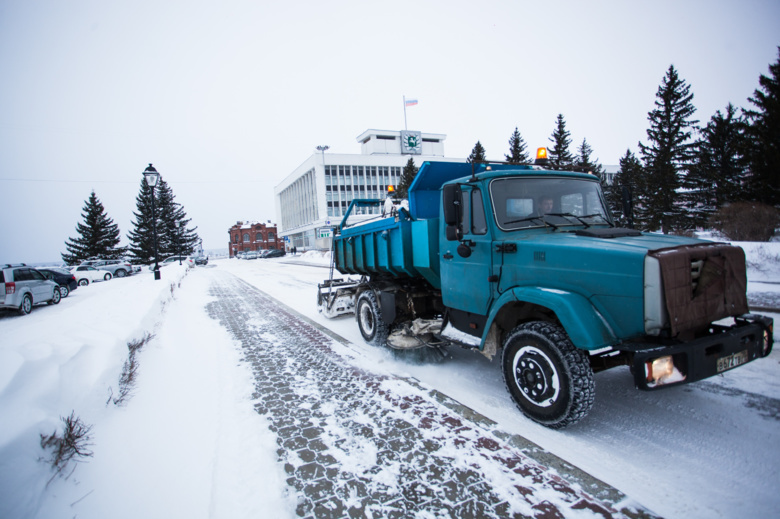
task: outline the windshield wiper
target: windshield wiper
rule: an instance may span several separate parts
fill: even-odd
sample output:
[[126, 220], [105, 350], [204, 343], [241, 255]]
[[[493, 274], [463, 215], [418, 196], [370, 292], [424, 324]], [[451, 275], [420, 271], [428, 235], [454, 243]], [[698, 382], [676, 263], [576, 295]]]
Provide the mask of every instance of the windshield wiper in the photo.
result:
[[504, 222], [504, 225], [508, 225], [518, 223], [520, 223], [533, 220], [541, 220], [543, 221], [541, 217], [537, 216], [530, 216], [525, 218], [524, 218], [507, 222]]
[[583, 225], [587, 228], [591, 226], [581, 218], [583, 218], [584, 217], [580, 217], [571, 213], [547, 213], [545, 214], [550, 216], [567, 217], [571, 217], [576, 219]]
[[520, 223], [528, 221], [537, 220], [541, 221], [546, 226], [550, 226], [555, 230], [559, 227], [547, 221], [547, 220], [543, 217], [547, 215], [542, 215], [540, 216], [531, 216], [524, 218], [503, 223], [503, 225], [509, 225], [517, 223]]

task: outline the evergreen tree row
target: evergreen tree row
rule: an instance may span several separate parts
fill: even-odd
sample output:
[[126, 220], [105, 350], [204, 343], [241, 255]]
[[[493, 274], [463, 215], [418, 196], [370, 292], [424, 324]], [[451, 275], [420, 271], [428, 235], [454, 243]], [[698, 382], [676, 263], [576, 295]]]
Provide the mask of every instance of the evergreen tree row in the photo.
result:
[[[780, 206], [780, 47], [778, 61], [769, 67], [769, 76], [759, 76], [759, 87], [748, 100], [754, 107], [740, 112], [729, 102], [722, 113], [719, 109], [702, 128], [694, 117], [693, 93], [673, 65], [669, 67], [656, 94], [655, 106], [648, 114], [647, 142], [638, 142], [639, 157], [629, 149], [619, 162], [619, 171], [608, 186], [605, 181], [604, 168], [592, 158], [593, 150], [585, 138], [574, 154], [571, 150], [572, 140], [563, 115], [558, 115], [548, 149], [549, 168], [554, 169], [587, 171], [600, 177], [608, 204], [620, 223], [625, 225], [627, 216], [622, 214], [623, 203], [630, 197], [633, 201], [634, 221], [640, 229], [667, 233], [706, 226], [716, 212], [727, 205], [742, 201], [756, 202], [776, 207]], [[529, 163], [526, 144], [516, 127], [509, 140], [509, 153], [505, 155], [505, 162], [515, 164]], [[487, 162], [485, 147], [478, 141], [468, 158], [468, 162]]]
[[[149, 264], [154, 262], [154, 229], [152, 213], [152, 189], [144, 177], [141, 182], [140, 190], [136, 200], [136, 211], [134, 215], [133, 229], [127, 235], [130, 245], [126, 247], [120, 247], [120, 231], [117, 225], [108, 217], [102, 204], [93, 190], [82, 211], [83, 223], [76, 224], [77, 237], [66, 240], [65, 244], [67, 252], [61, 254], [63, 261], [69, 265], [76, 265], [87, 259], [94, 258], [116, 259], [126, 257], [134, 264]], [[191, 221], [181, 205], [177, 203], [170, 187], [161, 177], [155, 189], [155, 220], [157, 236], [157, 256], [160, 260], [172, 255], [191, 255], [200, 239], [196, 233], [197, 227], [188, 227]]]

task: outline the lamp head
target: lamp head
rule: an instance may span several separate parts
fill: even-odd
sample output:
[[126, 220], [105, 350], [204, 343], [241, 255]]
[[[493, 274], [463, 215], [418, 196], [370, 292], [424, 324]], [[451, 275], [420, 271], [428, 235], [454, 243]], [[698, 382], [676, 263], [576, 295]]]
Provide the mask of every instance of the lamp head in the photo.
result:
[[148, 185], [153, 188], [157, 185], [158, 181], [159, 181], [160, 175], [150, 162], [148, 167], [144, 170], [143, 174], [146, 180]]

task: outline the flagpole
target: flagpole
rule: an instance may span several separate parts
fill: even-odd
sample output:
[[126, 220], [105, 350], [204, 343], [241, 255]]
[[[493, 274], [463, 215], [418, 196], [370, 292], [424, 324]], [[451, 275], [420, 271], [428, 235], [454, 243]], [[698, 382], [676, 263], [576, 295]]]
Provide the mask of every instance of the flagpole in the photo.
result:
[[403, 97], [404, 114], [405, 130], [405, 131], [408, 130], [407, 124], [406, 107], [406, 103], [405, 94]]

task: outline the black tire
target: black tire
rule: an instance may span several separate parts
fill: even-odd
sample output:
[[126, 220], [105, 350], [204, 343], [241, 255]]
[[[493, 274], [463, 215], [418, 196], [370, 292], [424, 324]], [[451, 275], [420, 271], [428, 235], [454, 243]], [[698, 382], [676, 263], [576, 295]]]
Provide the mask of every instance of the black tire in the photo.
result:
[[127, 272], [123, 269], [118, 269], [115, 273], [115, 277], [120, 278], [127, 276]]
[[502, 369], [506, 387], [519, 409], [528, 417], [541, 424], [554, 429], [564, 428], [579, 421], [587, 415], [593, 404], [595, 396], [595, 384], [587, 353], [575, 347], [561, 327], [550, 322], [532, 321], [518, 326], [509, 333], [503, 344]]
[[107, 281], [111, 279], [112, 277], [111, 273], [107, 272], [103, 277], [104, 280]]
[[57, 288], [53, 290], [52, 299], [46, 302], [50, 305], [55, 305], [60, 303], [62, 296], [59, 287], [57, 287]]
[[68, 297], [70, 290], [68, 285], [60, 285], [59, 287], [60, 293], [62, 298]]
[[357, 300], [356, 309], [356, 317], [359, 329], [365, 341], [370, 344], [377, 345], [385, 345], [388, 334], [388, 325], [383, 319], [381, 313], [381, 309], [374, 291], [369, 289], [361, 293]]
[[22, 315], [26, 315], [30, 313], [32, 309], [33, 303], [32, 298], [30, 294], [25, 294], [19, 308], [19, 310]]
[[78, 285], [81, 286], [88, 286], [89, 284], [89, 280], [85, 278], [83, 278], [78, 280]]

